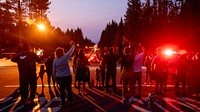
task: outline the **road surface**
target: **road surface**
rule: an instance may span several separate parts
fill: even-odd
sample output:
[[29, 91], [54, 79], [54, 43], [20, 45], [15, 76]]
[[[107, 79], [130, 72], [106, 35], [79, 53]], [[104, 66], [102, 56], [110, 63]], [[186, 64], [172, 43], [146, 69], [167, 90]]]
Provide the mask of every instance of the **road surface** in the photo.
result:
[[[196, 97], [189, 93], [186, 97], [180, 96], [176, 96], [174, 93], [174, 86], [172, 82], [170, 76], [169, 78], [167, 87], [168, 91], [162, 95], [157, 95], [153, 101], [149, 102], [148, 99], [148, 94], [155, 91], [155, 87], [153, 83], [153, 85], [142, 85], [142, 93], [141, 98], [135, 98], [134, 102], [130, 103], [125, 103], [125, 104], [121, 102], [121, 89], [119, 68], [118, 67], [117, 82], [117, 93], [113, 93], [111, 89], [107, 94], [103, 88], [97, 87], [87, 88], [88, 96], [82, 95], [83, 96], [78, 95], [77, 87], [76, 89], [73, 84], [73, 92], [74, 102], [73, 106], [67, 105], [63, 108], [60, 107], [60, 99], [58, 90], [52, 87], [49, 91], [46, 79], [47, 79], [45, 74], [44, 79], [45, 86], [46, 87], [42, 88], [40, 79], [38, 81], [36, 98], [34, 99], [37, 104], [31, 107], [28, 107], [20, 103], [20, 99], [18, 87], [19, 87], [18, 80], [19, 82], [18, 75], [17, 65], [13, 65], [11, 66], [0, 66], [0, 112], [14, 111], [18, 111], [49, 112], [75, 112], [73, 111], [80, 112], [130, 112], [137, 111], [135, 112], [153, 111], [157, 112], [168, 111], [187, 111], [191, 112], [200, 111], [200, 99]], [[98, 64], [91, 64], [90, 71], [91, 69], [91, 78], [95, 78], [95, 70]], [[143, 75], [143, 83], [145, 77]], [[39, 65], [37, 65], [39, 71]], [[73, 76], [73, 82], [74, 80], [74, 74]]]

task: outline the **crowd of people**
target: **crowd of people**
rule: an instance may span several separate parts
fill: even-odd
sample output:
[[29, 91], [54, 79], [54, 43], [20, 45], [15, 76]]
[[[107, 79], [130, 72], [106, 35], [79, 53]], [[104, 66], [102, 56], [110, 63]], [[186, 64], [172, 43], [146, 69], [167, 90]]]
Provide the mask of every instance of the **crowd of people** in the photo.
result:
[[[75, 49], [75, 45], [74, 41], [70, 41], [71, 48], [69, 49], [67, 53], [64, 52], [64, 48], [58, 47], [46, 60], [43, 65], [41, 65], [38, 78], [40, 78], [42, 82], [42, 87], [44, 87], [43, 80], [43, 75], [47, 73], [48, 80], [48, 84], [49, 90], [51, 85], [51, 80], [52, 80], [54, 88], [59, 88], [61, 99], [61, 105], [64, 106], [66, 105], [65, 99], [66, 95], [65, 90], [67, 90], [68, 98], [68, 102], [71, 106], [73, 104], [72, 79], [72, 74], [75, 74], [75, 78], [74, 85], [78, 90], [78, 95], [87, 95], [86, 82], [91, 87], [95, 85], [101, 87], [105, 89], [106, 93], [110, 93], [110, 88], [112, 88], [114, 94], [117, 90], [116, 82], [117, 74], [117, 64], [120, 64], [120, 82], [122, 85], [122, 102], [124, 103], [128, 101], [130, 103], [134, 101], [134, 97], [140, 98], [142, 91], [142, 66], [146, 66], [146, 71], [145, 84], [147, 84], [149, 78], [150, 86], [154, 80], [155, 82], [155, 94], [161, 95], [167, 91], [166, 84], [167, 86], [167, 79], [168, 79], [170, 63], [168, 59], [163, 53], [163, 49], [159, 46], [156, 50], [156, 55], [149, 54], [141, 44], [133, 45], [124, 37], [122, 44], [117, 49], [114, 47], [104, 48], [98, 55], [100, 62], [97, 68], [95, 73], [96, 77], [96, 82], [92, 79], [90, 79], [90, 63], [88, 60], [94, 51], [90, 55], [86, 56], [85, 49], [80, 49], [74, 53], [74, 58], [72, 67], [74, 72], [71, 72], [70, 69], [69, 60], [73, 53]], [[26, 105], [32, 104], [34, 99], [37, 87], [36, 62], [42, 63], [41, 59], [35, 53], [30, 50], [30, 46], [27, 44], [22, 45], [16, 54], [11, 60], [18, 63], [19, 76], [20, 90], [21, 99]], [[182, 93], [186, 96], [186, 85], [188, 84], [189, 87], [195, 89], [196, 96], [199, 96], [200, 88], [199, 78], [200, 72], [200, 54], [198, 53], [192, 56], [187, 53], [183, 53], [176, 57], [175, 63], [173, 67], [176, 68], [175, 76], [175, 93], [176, 95], [180, 94], [179, 86], [182, 82]], [[29, 85], [30, 87], [30, 97], [29, 94]], [[136, 91], [136, 84], [137, 86], [138, 91]]]

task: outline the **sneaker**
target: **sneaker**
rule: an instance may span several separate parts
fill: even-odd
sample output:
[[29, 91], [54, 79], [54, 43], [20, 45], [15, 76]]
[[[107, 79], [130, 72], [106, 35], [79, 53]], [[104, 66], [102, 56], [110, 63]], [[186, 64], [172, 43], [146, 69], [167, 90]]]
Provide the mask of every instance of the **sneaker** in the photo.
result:
[[133, 102], [133, 99], [129, 98], [128, 102], [129, 100], [129, 103], [131, 103]]
[[135, 102], [137, 99], [133, 97], [129, 98], [129, 103]]
[[125, 98], [124, 97], [121, 101], [122, 103], [126, 103], [127, 102]]
[[25, 105], [29, 105], [29, 106], [38, 104], [36, 103], [32, 100], [28, 99], [25, 103]]

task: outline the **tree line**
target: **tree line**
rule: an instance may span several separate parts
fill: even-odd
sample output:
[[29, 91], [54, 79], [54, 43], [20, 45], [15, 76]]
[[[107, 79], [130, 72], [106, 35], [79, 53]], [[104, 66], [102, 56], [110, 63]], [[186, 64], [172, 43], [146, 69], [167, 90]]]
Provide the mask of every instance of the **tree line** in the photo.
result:
[[102, 32], [98, 45], [102, 47], [119, 46], [119, 42], [122, 42], [123, 36], [125, 37], [133, 44], [141, 43], [149, 50], [155, 50], [156, 47], [163, 46], [167, 46], [169, 45], [175, 47], [176, 49], [199, 50], [200, 34], [200, 0], [145, 0], [147, 1], [141, 0], [128, 0], [126, 13], [119, 23], [113, 21], [107, 24], [105, 28]]
[[[11, 49], [16, 48], [19, 44], [27, 42], [31, 44], [32, 47], [44, 49], [49, 52], [52, 52], [56, 47], [60, 46], [65, 48], [70, 47], [68, 41], [72, 39], [77, 43], [79, 47], [90, 46], [92, 46], [96, 44], [86, 37], [83, 36], [83, 33], [81, 28], [71, 29], [66, 28], [66, 31], [62, 31], [61, 28], [52, 26], [47, 16], [49, 12], [49, 5], [52, 3], [48, 0], [7, 0], [5, 1], [0, 2], [0, 48], [3, 49]], [[38, 29], [38, 25], [42, 23], [45, 27], [45, 30], [40, 30]]]
[[[98, 45], [100, 48], [114, 46], [118, 47], [121, 43], [123, 41], [123, 37], [125, 37], [133, 44], [141, 43], [145, 47], [149, 50], [154, 50], [156, 47], [166, 45], [174, 45], [177, 49], [179, 48], [191, 50], [198, 49], [200, 40], [200, 20], [200, 1], [198, 0], [132, 0], [127, 0], [127, 8], [126, 12], [121, 19], [119, 23], [114, 20], [108, 23], [102, 31]], [[73, 39], [77, 43], [79, 43], [79, 47], [89, 46], [93, 46], [94, 44], [91, 40], [86, 37], [83, 37], [83, 33], [81, 28], [73, 29], [67, 29], [66, 31], [62, 31], [59, 27], [52, 26], [47, 16], [49, 7], [51, 3], [49, 0], [7, 0], [0, 3], [0, 48], [15, 48], [19, 43], [28, 41], [32, 46], [36, 47], [40, 47], [51, 51], [58, 46], [64, 47], [68, 46], [67, 40]], [[45, 24], [47, 30], [43, 31], [38, 30], [37, 25], [40, 23]]]

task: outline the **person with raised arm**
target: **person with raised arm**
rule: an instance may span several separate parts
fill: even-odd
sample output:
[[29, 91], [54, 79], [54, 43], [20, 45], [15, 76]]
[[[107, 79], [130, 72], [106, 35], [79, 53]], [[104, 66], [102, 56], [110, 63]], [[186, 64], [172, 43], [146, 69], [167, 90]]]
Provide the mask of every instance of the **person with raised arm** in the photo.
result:
[[74, 104], [73, 103], [72, 88], [72, 77], [70, 69], [69, 62], [70, 57], [72, 54], [75, 48], [75, 44], [74, 41], [71, 40], [70, 43], [71, 47], [67, 53], [64, 52], [64, 48], [58, 47], [55, 52], [56, 52], [56, 57], [53, 63], [53, 76], [54, 78], [57, 82], [60, 88], [59, 87], [61, 98], [61, 106], [65, 106], [65, 89], [67, 90], [68, 94], [68, 100], [70, 105]]

